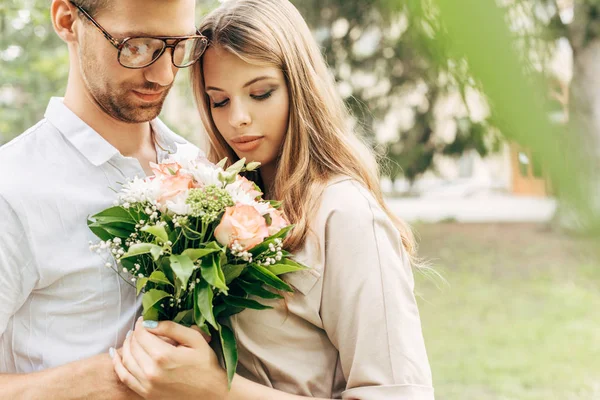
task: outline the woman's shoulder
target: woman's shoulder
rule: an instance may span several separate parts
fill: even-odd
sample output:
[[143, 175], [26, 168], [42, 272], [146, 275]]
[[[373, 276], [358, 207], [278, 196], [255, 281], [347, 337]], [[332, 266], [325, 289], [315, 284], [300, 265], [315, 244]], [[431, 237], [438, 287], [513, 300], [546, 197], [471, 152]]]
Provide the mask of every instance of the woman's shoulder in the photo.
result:
[[360, 213], [372, 213], [374, 208], [380, 210], [380, 205], [371, 191], [360, 182], [353, 178], [348, 176], [337, 176], [329, 180], [325, 187], [321, 199], [319, 212], [329, 213], [335, 211], [343, 213], [347, 212]]
[[322, 226], [327, 225], [333, 221], [331, 217], [335, 216], [334, 221], [347, 221], [348, 228], [358, 225], [362, 222], [367, 223], [377, 220], [385, 220], [387, 216], [372, 192], [360, 182], [351, 177], [345, 176], [336, 176], [327, 183], [323, 191], [314, 223]]

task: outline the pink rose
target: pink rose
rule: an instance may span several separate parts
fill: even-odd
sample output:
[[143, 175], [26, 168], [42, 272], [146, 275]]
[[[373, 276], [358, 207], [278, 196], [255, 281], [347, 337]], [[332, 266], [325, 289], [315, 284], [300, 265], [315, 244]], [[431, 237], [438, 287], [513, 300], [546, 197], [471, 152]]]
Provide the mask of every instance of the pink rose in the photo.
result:
[[160, 204], [164, 205], [168, 200], [172, 200], [180, 194], [190, 189], [195, 187], [194, 181], [192, 175], [182, 174], [175, 175], [164, 176], [161, 182], [160, 194], [157, 200]]
[[276, 209], [272, 209], [269, 213], [271, 218], [271, 223], [268, 228], [269, 236], [271, 236], [277, 233], [282, 229], [289, 225], [288, 221], [284, 218], [282, 213]]
[[150, 166], [155, 175], [159, 177], [169, 177], [175, 175], [177, 175], [179, 171], [182, 167], [179, 163], [175, 162], [164, 163], [158, 164], [150, 162]]
[[240, 182], [240, 186], [243, 191], [250, 195], [252, 199], [256, 199], [258, 197], [262, 195], [262, 194], [263, 193], [256, 189], [256, 187], [254, 183], [246, 178], [241, 176], [237, 176], [237, 181]]
[[265, 220], [253, 206], [247, 205], [239, 204], [232, 207], [228, 207], [215, 231], [215, 237], [220, 244], [231, 247], [235, 240], [242, 246], [243, 250], [249, 250], [262, 242], [269, 234]]

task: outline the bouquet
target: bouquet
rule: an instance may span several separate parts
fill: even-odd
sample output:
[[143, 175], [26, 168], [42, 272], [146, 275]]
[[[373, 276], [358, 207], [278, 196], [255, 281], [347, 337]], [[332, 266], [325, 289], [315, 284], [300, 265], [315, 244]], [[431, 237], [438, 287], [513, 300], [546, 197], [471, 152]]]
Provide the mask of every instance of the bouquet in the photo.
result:
[[171, 159], [151, 166], [155, 175], [144, 179], [136, 178], [122, 185], [114, 206], [88, 218], [88, 227], [101, 240], [95, 244], [90, 242], [91, 249], [99, 253], [108, 252], [113, 258], [105, 264], [136, 288], [138, 294], [142, 292], [143, 318], [149, 320], [171, 320], [186, 326], [195, 325], [207, 334], [218, 338], [230, 384], [237, 366], [237, 349], [234, 334], [225, 323], [226, 318], [247, 308], [260, 309], [271, 308], [260, 303], [257, 299], [281, 299], [281, 291], [292, 292], [291, 288], [278, 276], [306, 268], [291, 259], [291, 255], [282, 248], [283, 241], [292, 228], [279, 210], [281, 203], [263, 200], [260, 188], [240, 174], [258, 168], [258, 163], [245, 164], [245, 158], [225, 169], [226, 158], [214, 166], [204, 158], [179, 162]]

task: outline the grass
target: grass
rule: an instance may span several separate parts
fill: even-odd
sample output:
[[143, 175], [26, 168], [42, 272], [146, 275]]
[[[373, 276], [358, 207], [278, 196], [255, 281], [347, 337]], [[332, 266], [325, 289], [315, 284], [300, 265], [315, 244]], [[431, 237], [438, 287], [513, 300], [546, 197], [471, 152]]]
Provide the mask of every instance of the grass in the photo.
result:
[[448, 223], [415, 226], [420, 239], [420, 252], [446, 280], [447, 284], [417, 275], [417, 290], [424, 332], [438, 400], [501, 399], [538, 400], [600, 399], [600, 244], [598, 240], [572, 238], [547, 230], [544, 226], [527, 224], [465, 224]]

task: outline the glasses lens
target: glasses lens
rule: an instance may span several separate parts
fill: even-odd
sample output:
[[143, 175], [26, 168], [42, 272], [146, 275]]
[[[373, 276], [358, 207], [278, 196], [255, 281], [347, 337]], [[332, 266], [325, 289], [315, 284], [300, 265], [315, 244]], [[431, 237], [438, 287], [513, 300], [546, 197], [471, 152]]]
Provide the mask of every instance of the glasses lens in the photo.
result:
[[191, 38], [180, 41], [175, 48], [173, 56], [173, 62], [176, 66], [181, 68], [190, 66], [194, 63], [201, 57], [207, 46], [207, 39], [203, 37], [199, 38]]
[[155, 61], [163, 52], [165, 44], [162, 40], [151, 38], [132, 38], [125, 42], [120, 52], [119, 58], [119, 62], [124, 66], [132, 68], [140, 68], [148, 65]]

